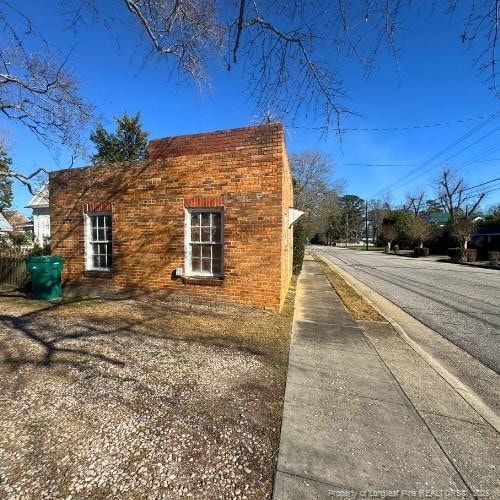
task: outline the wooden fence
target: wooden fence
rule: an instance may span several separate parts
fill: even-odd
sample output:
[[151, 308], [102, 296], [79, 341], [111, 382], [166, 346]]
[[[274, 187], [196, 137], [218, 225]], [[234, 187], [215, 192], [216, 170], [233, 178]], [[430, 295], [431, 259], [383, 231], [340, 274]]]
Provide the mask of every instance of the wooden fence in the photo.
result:
[[8, 249], [6, 250], [0, 250], [0, 283], [14, 285], [20, 288], [26, 286], [29, 281], [29, 275], [27, 271], [25, 262], [26, 254], [23, 252]]

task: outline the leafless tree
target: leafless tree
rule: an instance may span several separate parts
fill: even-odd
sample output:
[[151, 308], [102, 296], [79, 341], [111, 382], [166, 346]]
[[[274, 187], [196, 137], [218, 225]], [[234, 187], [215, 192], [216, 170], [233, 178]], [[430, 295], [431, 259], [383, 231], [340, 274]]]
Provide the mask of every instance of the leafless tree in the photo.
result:
[[425, 195], [424, 191], [420, 191], [420, 192], [412, 194], [406, 194], [406, 200], [403, 206], [403, 210], [408, 211], [412, 211], [414, 216], [417, 217], [424, 206], [424, 199]]
[[374, 245], [378, 239], [380, 235], [380, 231], [382, 227], [384, 219], [390, 215], [391, 209], [390, 203], [388, 199], [383, 200], [371, 200], [369, 203], [369, 219], [371, 226]]
[[[339, 67], [343, 56], [353, 60], [370, 72], [374, 66], [378, 52], [386, 46], [392, 53], [397, 66], [399, 54], [396, 38], [405, 21], [421, 14], [424, 9], [417, 10], [409, 0], [225, 0], [114, 0], [125, 6], [150, 41], [151, 53], [175, 61], [180, 70], [191, 78], [198, 79], [206, 74], [206, 68], [214, 55], [221, 55], [228, 70], [241, 61], [244, 74], [261, 115], [292, 116], [300, 112], [321, 118], [325, 131], [333, 125], [341, 133], [341, 117], [350, 111], [346, 105]], [[469, 45], [480, 44], [480, 52], [475, 63], [481, 71], [492, 70], [494, 75], [500, 0], [476, 0], [464, 9], [459, 9], [457, 0], [447, 0], [442, 3], [435, 0], [428, 10], [429, 15], [438, 12], [450, 15], [465, 15], [461, 39]], [[75, 4], [80, 18], [85, 7], [99, 14], [100, 6], [96, 0], [66, 0], [71, 4]], [[493, 87], [496, 91], [495, 79], [493, 75]]]
[[5, 1], [0, 1], [0, 21], [2, 45], [0, 49], [0, 112], [7, 118], [21, 123], [30, 129], [45, 144], [56, 142], [75, 147], [78, 143], [78, 133], [91, 117], [92, 109], [80, 95], [79, 86], [76, 78], [66, 66], [69, 54], [63, 55], [51, 49], [50, 45], [32, 23], [30, 19], [13, 5]]
[[[33, 24], [31, 20], [14, 5], [6, 1], [0, 1], [0, 114], [10, 121], [21, 123], [34, 133], [39, 140], [47, 145], [57, 144], [71, 147], [74, 152], [81, 150], [80, 132], [90, 120], [92, 115], [92, 107], [81, 97], [77, 79], [67, 67], [67, 57], [51, 49], [49, 44]], [[39, 168], [26, 176], [12, 169], [2, 175], [17, 179], [32, 191], [33, 182], [45, 169]]]
[[331, 189], [331, 184], [330, 177], [333, 172], [332, 158], [318, 150], [310, 150], [290, 155], [291, 168], [294, 181], [294, 203], [297, 208], [301, 209], [308, 210], [315, 204], [318, 197], [322, 197], [328, 194]]
[[[173, 62], [183, 76], [197, 82], [207, 77], [208, 67], [221, 60], [229, 70], [239, 63], [260, 116], [288, 117], [290, 122], [299, 114], [318, 119], [322, 129], [342, 132], [341, 118], [352, 111], [347, 107], [340, 69], [344, 58], [356, 61], [368, 72], [373, 68], [378, 52], [385, 46], [391, 51], [397, 64], [399, 54], [396, 37], [405, 20], [410, 20], [415, 14], [412, 0], [112, 0], [112, 8], [126, 11], [149, 43], [149, 56], [157, 56], [160, 60]], [[42, 141], [74, 145], [78, 143], [78, 134], [90, 118], [92, 109], [81, 96], [77, 79], [67, 63], [69, 55], [54, 51], [30, 18], [16, 3], [0, 0], [0, 110], [5, 118], [25, 124]], [[491, 86], [498, 95], [496, 80], [496, 50], [499, 20], [499, 0], [477, 0], [467, 5], [462, 40], [467, 44], [480, 47], [476, 64], [480, 71], [488, 71]], [[101, 19], [111, 28], [115, 20], [98, 0], [61, 0], [48, 4], [47, 8], [60, 8], [62, 13], [72, 12], [72, 23], [80, 29], [90, 13]], [[459, 12], [458, 0], [447, 0], [443, 3], [434, 1], [435, 10], [442, 11], [444, 7], [450, 15]]]
[[467, 260], [466, 252], [467, 254], [468, 243], [470, 240], [474, 231], [474, 222], [470, 219], [464, 217], [460, 217], [455, 222], [452, 227], [452, 233], [455, 238], [459, 244], [460, 250], [461, 250], [460, 254], [461, 260]]
[[429, 237], [431, 233], [430, 225], [425, 219], [418, 215], [414, 215], [412, 219], [411, 223], [408, 227], [408, 236], [416, 243], [418, 247], [422, 248], [425, 242]]
[[463, 260], [465, 257], [466, 251], [474, 229], [473, 219], [481, 203], [485, 197], [485, 193], [467, 187], [463, 179], [447, 167], [442, 173], [438, 181], [438, 196], [444, 210], [448, 214], [453, 233], [460, 247]]
[[463, 179], [455, 173], [450, 168], [446, 168], [442, 173], [438, 181], [438, 196], [442, 206], [445, 211], [449, 216], [450, 222], [453, 224], [461, 218], [472, 219], [476, 213], [481, 203], [485, 197], [485, 193], [467, 187]]
[[333, 215], [340, 210], [339, 197], [342, 190], [342, 183], [333, 180], [333, 164], [330, 156], [317, 150], [310, 150], [290, 155], [291, 168], [294, 182], [294, 205], [298, 208], [307, 212], [306, 229], [309, 236], [318, 233], [323, 233], [327, 231], [329, 222]]
[[398, 238], [399, 233], [395, 224], [391, 222], [383, 224], [380, 230], [380, 235], [387, 244], [387, 251], [391, 252], [391, 246], [393, 241]]

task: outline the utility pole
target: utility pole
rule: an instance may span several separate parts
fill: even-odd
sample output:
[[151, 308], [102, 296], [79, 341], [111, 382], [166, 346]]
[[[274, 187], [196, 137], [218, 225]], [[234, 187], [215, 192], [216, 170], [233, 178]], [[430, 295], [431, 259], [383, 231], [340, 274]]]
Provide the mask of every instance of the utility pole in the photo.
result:
[[347, 212], [346, 214], [346, 247], [347, 249], [349, 238], [349, 216]]
[[368, 247], [368, 202], [369, 201], [365, 200], [365, 228], [366, 246], [366, 247], [367, 252], [369, 248]]

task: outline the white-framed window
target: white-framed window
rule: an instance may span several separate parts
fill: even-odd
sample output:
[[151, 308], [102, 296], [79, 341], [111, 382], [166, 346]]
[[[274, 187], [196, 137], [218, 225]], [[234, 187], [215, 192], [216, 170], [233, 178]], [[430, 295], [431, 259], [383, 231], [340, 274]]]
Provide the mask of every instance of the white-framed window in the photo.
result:
[[112, 218], [110, 213], [105, 212], [101, 213], [89, 213], [85, 215], [85, 239], [86, 261], [86, 270], [108, 271], [112, 271]]
[[191, 276], [205, 276], [222, 277], [223, 273], [223, 211], [218, 209], [210, 209], [186, 209], [185, 240], [185, 265], [186, 275]]

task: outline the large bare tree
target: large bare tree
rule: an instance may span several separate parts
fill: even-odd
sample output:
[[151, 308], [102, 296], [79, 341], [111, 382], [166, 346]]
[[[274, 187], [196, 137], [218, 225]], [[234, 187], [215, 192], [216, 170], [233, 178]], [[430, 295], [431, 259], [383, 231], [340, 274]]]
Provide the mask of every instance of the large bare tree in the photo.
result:
[[485, 193], [476, 189], [472, 189], [468, 187], [462, 177], [449, 168], [445, 168], [438, 180], [438, 191], [439, 199], [445, 212], [449, 215], [450, 222], [453, 224], [462, 218], [471, 219], [474, 217], [481, 203], [485, 197]]
[[440, 202], [444, 210], [448, 214], [450, 224], [455, 238], [460, 246], [462, 259], [466, 259], [466, 251], [474, 230], [474, 220], [481, 203], [486, 196], [484, 192], [469, 188], [461, 177], [450, 168], [445, 168], [437, 181], [438, 187], [438, 194]]
[[[196, 82], [204, 79], [218, 59], [230, 70], [239, 63], [260, 116], [291, 119], [299, 114], [318, 119], [322, 129], [342, 131], [341, 118], [348, 112], [340, 69], [345, 58], [356, 61], [368, 71], [373, 67], [377, 53], [385, 46], [398, 58], [397, 34], [403, 25], [420, 13], [410, 0], [112, 0], [106, 3], [95, 0], [60, 0], [49, 3], [47, 7], [65, 13], [71, 12], [72, 23], [80, 29], [85, 29], [81, 21], [93, 14], [112, 29], [116, 20], [110, 12], [118, 11], [117, 17], [138, 28], [149, 49], [149, 54], [174, 64], [181, 74]], [[91, 116], [91, 108], [82, 98], [77, 79], [68, 64], [69, 54], [54, 50], [18, 3], [0, 0], [0, 110], [5, 118], [25, 124], [43, 143], [55, 142], [74, 146], [78, 144], [78, 134]], [[462, 42], [477, 47], [476, 67], [486, 74], [490, 86], [497, 95], [496, 70], [500, 0], [477, 0], [464, 7], [456, 0], [434, 1], [434, 10], [462, 16], [464, 29], [460, 35]]]
[[372, 232], [372, 237], [375, 245], [380, 236], [380, 232], [385, 218], [389, 217], [391, 210], [391, 204], [389, 198], [386, 197], [385, 199], [375, 199], [369, 201], [369, 220]]
[[333, 163], [330, 156], [318, 150], [310, 150], [290, 155], [290, 159], [294, 185], [294, 206], [307, 212], [306, 223], [306, 233], [310, 237], [317, 233], [321, 234], [327, 232], [331, 218], [340, 208], [339, 198], [342, 188], [342, 183], [333, 180]]

